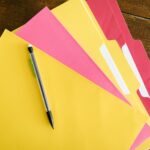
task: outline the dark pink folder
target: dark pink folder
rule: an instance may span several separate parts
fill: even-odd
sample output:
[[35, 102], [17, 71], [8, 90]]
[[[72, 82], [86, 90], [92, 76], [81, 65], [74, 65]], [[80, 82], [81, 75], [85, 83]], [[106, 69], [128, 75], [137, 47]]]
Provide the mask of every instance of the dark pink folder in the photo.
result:
[[[146, 87], [150, 95], [150, 85], [148, 82], [149, 79], [150, 81], [150, 74], [149, 59], [141, 41], [134, 40], [131, 35], [126, 24], [118, 5], [116, 1], [117, 0], [105, 0], [107, 1], [101, 0], [87, 0], [87, 2], [89, 5], [99, 24], [103, 30], [105, 34], [108, 39], [112, 40], [116, 39], [121, 47], [126, 43], [130, 50], [131, 54], [134, 59], [136, 65], [140, 73]], [[149, 112], [150, 114], [150, 110], [148, 110]]]

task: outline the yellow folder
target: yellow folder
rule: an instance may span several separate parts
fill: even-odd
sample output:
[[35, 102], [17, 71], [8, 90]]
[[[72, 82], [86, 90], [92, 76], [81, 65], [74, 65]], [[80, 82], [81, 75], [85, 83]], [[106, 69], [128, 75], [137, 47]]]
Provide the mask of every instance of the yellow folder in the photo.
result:
[[5, 150], [11, 149], [12, 150], [39, 150], [43, 149], [62, 150], [92, 150], [90, 149], [99, 150], [108, 150], [112, 149], [117, 150], [127, 150], [131, 145], [142, 128], [145, 122], [147, 117], [138, 112], [106, 91], [100, 88], [85, 78], [38, 49], [34, 48], [35, 55], [39, 68], [48, 98], [48, 100], [51, 105], [54, 119], [55, 129], [53, 130], [50, 125], [47, 118], [36, 79], [31, 68], [29, 54], [27, 48], [28, 43], [12, 33], [6, 30], [0, 39], [0, 82], [0, 116], [1, 120], [0, 127], [0, 149]]
[[[108, 41], [102, 31], [95, 19], [87, 4], [85, 0], [70, 0], [52, 10], [53, 13], [57, 18], [67, 29], [85, 51], [94, 61], [103, 71], [107, 76], [113, 83], [126, 97], [133, 106], [140, 111], [148, 116], [148, 115], [141, 101], [136, 92], [137, 91], [139, 87], [139, 83], [136, 78], [129, 66], [119, 46], [116, 41]], [[121, 89], [117, 81], [118, 77], [115, 78], [115, 77], [103, 56], [101, 52], [101, 49], [105, 46], [107, 50], [111, 56], [115, 64], [117, 69], [119, 70], [120, 76], [122, 78], [127, 89], [127, 93], [125, 94], [122, 90], [126, 89], [123, 86], [122, 89]]]
[[141, 145], [136, 148], [136, 150], [149, 150], [150, 148], [150, 138], [148, 138], [148, 139], [144, 141]]

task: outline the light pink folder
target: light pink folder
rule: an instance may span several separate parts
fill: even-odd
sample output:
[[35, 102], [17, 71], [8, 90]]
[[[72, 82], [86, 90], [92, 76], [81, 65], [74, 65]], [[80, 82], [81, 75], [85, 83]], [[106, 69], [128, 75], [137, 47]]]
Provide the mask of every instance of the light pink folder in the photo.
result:
[[[137, 41], [133, 39], [123, 17], [119, 7], [116, 1], [117, 0], [105, 0], [107, 1], [99, 0], [87, 0], [87, 2], [96, 18], [99, 24], [103, 30], [106, 35], [106, 37], [110, 40], [116, 39], [121, 47], [126, 43], [131, 51], [131, 53], [143, 79], [146, 87], [149, 92], [150, 92], [150, 82], [149, 78], [150, 76], [150, 72], [149, 74], [150, 69], [148, 69], [149, 64], [149, 60], [147, 56], [146, 52], [141, 42], [142, 41]], [[131, 148], [133, 150], [147, 138], [150, 137], [150, 127], [147, 125], [144, 126], [144, 127], [139, 134], [139, 135], [133, 144]], [[140, 95], [139, 91], [138, 90], [138, 95], [139, 95], [144, 105], [149, 113], [150, 115], [150, 100], [149, 98], [145, 98]]]
[[35, 46], [42, 50], [51, 56], [55, 58], [67, 66], [84, 76], [88, 79], [92, 81], [99, 86], [105, 89], [114, 95], [118, 97], [124, 101], [127, 102], [123, 95], [116, 89], [110, 81], [96, 65], [84, 51], [71, 36], [67, 31], [59, 22], [53, 15], [47, 7], [42, 10], [28, 22], [19, 29], [16, 34]]
[[140, 131], [140, 133], [131, 147], [130, 150], [136, 150], [136, 149], [141, 143], [142, 145], [142, 141], [143, 142], [148, 138], [150, 137], [150, 128], [146, 123], [144, 127], [143, 128], [141, 133]]
[[[131, 35], [126, 24], [118, 5], [116, 1], [117, 0], [105, 0], [107, 1], [99, 0], [87, 0], [88, 5], [89, 5], [93, 12], [99, 24], [103, 30], [106, 35], [107, 38], [111, 40], [116, 39], [121, 47], [126, 43], [128, 46], [130, 50], [132, 57], [133, 57], [136, 64], [147, 89], [150, 95], [150, 82], [148, 85], [148, 80], [150, 80], [150, 69], [149, 65], [150, 65], [149, 59], [141, 41], [134, 40]], [[150, 113], [150, 106], [148, 112]]]

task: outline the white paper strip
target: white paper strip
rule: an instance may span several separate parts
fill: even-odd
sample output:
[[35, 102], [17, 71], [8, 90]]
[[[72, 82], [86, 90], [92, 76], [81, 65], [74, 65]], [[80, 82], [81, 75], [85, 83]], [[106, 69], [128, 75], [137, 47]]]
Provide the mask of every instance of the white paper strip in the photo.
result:
[[136, 77], [140, 84], [140, 89], [139, 87], [140, 94], [144, 97], [150, 98], [150, 97], [144, 83], [138, 70], [135, 63], [133, 58], [127, 45], [128, 44], [124, 44], [122, 48], [123, 53], [128, 63]]
[[115, 78], [119, 86], [124, 94], [126, 95], [130, 94], [130, 92], [122, 76], [121, 75], [121, 74], [116, 65], [108, 50], [107, 49], [106, 45], [102, 45], [100, 49], [100, 51], [106, 62], [108, 66]]

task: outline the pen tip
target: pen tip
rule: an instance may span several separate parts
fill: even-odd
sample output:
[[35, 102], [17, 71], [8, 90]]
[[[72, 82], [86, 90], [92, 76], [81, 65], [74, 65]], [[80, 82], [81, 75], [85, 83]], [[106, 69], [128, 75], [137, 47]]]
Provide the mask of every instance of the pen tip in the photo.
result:
[[33, 49], [31, 44], [29, 44], [28, 46], [28, 50], [31, 54], [33, 51]]
[[47, 111], [47, 115], [50, 123], [53, 129], [54, 129], [54, 125], [52, 113], [51, 111]]

